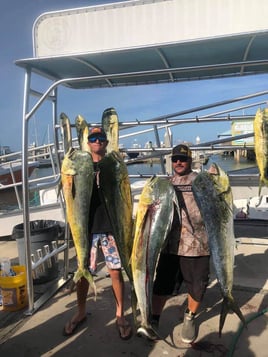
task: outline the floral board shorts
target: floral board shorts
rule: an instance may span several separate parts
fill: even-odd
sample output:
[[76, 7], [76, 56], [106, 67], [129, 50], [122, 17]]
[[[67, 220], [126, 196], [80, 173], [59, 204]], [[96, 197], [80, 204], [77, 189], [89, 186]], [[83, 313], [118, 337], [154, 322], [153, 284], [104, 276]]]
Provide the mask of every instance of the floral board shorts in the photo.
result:
[[119, 254], [115, 240], [112, 234], [105, 233], [92, 234], [92, 242], [90, 252], [90, 262], [89, 267], [92, 272], [95, 272], [97, 269], [98, 254], [99, 250], [99, 246], [101, 246], [105, 261], [106, 265], [108, 269], [121, 269], [121, 262]]

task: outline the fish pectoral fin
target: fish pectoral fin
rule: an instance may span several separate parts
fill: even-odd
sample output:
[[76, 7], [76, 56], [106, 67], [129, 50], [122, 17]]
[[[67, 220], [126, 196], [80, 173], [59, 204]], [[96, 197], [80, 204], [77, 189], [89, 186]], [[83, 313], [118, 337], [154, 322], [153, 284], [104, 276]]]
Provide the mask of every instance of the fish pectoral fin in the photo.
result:
[[222, 206], [223, 209], [224, 207], [224, 211], [225, 210], [229, 213], [233, 214], [233, 209], [230, 205], [226, 200], [225, 197], [226, 193], [224, 192], [220, 193], [219, 195]]

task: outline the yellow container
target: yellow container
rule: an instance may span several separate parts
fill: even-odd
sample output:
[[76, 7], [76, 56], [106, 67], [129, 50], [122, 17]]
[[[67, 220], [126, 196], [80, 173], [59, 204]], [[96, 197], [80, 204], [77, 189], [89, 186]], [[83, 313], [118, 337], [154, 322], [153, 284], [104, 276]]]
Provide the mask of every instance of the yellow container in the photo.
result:
[[27, 286], [26, 279], [26, 270], [25, 266], [12, 266], [12, 270], [17, 274], [14, 276], [0, 276], [0, 284], [2, 299], [3, 310], [10, 311], [16, 311], [21, 309], [27, 306], [28, 304]]

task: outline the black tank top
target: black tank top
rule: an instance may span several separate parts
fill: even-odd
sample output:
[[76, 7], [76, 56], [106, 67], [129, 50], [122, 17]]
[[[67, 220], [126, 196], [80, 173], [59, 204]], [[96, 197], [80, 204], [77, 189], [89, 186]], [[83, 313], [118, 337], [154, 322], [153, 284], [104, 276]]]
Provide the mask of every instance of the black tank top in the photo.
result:
[[94, 180], [91, 201], [90, 205], [89, 222], [89, 233], [112, 233], [112, 226], [106, 209], [104, 201], [102, 196], [101, 187], [99, 187], [97, 183], [99, 171], [98, 167], [98, 163], [94, 163]]

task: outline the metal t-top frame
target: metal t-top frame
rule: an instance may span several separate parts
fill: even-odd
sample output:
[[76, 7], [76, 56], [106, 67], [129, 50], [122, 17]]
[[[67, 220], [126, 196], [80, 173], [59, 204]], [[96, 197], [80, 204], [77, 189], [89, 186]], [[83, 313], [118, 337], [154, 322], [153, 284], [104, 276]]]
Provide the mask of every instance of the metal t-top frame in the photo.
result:
[[[23, 216], [25, 243], [26, 259], [27, 283], [29, 302], [28, 314], [34, 313], [55, 291], [50, 292], [47, 297], [42, 298], [42, 301], [35, 303], [32, 276], [31, 246], [30, 239], [29, 191], [28, 176], [28, 170], [27, 166], [28, 160], [28, 125], [29, 121], [40, 107], [46, 100], [50, 100], [52, 104], [52, 113], [55, 154], [57, 159], [57, 167], [60, 168], [59, 144], [59, 128], [57, 108], [58, 87], [67, 83], [83, 81], [89, 82], [99, 80], [99, 81], [130, 77], [141, 76], [167, 72], [175, 72], [181, 70], [178, 68], [138, 72], [103, 75], [99, 75], [86, 77], [68, 78], [57, 80], [49, 87], [45, 93], [39, 93], [31, 89], [31, 82], [32, 70], [30, 65], [25, 68], [25, 82], [24, 87], [23, 110], [22, 147], [23, 179], [22, 185], [23, 191]], [[143, 125], [152, 125], [157, 139], [159, 127], [157, 125], [161, 124], [166, 127], [180, 124], [188, 122], [192, 123], [208, 121], [231, 121], [230, 115], [218, 117], [219, 113], [224, 114], [234, 110], [234, 109], [222, 111], [211, 115], [184, 119], [176, 117], [183, 115], [210, 108], [228, 104], [268, 94], [268, 90], [228, 100], [222, 101], [188, 110], [165, 115], [154, 118], [149, 121], [121, 122], [119, 127], [131, 127]], [[57, 282], [56, 290], [68, 280], [68, 236], [64, 248], [64, 276], [60, 283]], [[39, 100], [31, 109], [29, 105], [31, 95], [38, 96]], [[159, 156], [169, 153], [171, 148], [160, 149], [159, 144]], [[254, 104], [243, 106], [245, 107], [256, 106], [267, 102], [263, 101]], [[59, 251], [54, 253], [57, 254], [63, 250], [62, 246]], [[201, 148], [197, 146], [192, 148], [197, 150]], [[237, 119], [245, 120], [245, 116]], [[212, 142], [206, 148], [211, 148]], [[156, 141], [159, 142], [159, 137]], [[64, 208], [64, 201], [62, 205]]]

